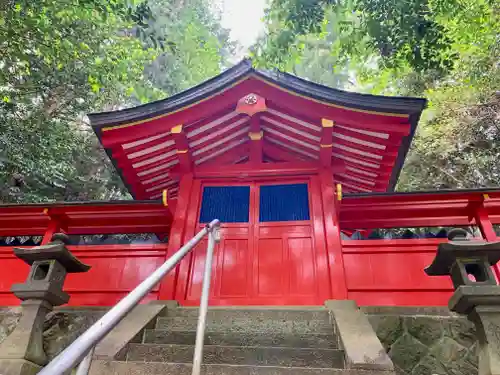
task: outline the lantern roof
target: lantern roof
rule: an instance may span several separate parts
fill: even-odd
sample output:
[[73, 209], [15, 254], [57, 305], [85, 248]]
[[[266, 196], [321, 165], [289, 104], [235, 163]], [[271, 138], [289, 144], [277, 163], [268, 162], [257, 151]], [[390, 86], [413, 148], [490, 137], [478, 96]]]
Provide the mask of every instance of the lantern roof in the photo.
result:
[[137, 199], [158, 199], [166, 188], [170, 198], [177, 196], [180, 175], [193, 169], [244, 163], [250, 159], [252, 142], [261, 142], [262, 163], [306, 163], [332, 169], [335, 180], [343, 185], [343, 190], [348, 193], [361, 193], [393, 191], [426, 100], [419, 98], [378, 96], [348, 92], [319, 85], [286, 73], [264, 71], [253, 68], [249, 59], [243, 61], [219, 75], [190, 89], [165, 99], [132, 108], [88, 115], [99, 139], [132, 195]]

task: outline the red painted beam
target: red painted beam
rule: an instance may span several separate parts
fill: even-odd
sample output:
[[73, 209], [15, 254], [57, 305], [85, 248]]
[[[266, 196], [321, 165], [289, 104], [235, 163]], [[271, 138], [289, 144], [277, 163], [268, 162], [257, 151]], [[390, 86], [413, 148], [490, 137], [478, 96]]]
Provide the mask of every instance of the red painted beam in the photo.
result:
[[148, 183], [143, 185], [146, 192], [149, 193], [152, 189], [156, 188], [165, 189], [171, 189], [177, 185], [178, 184], [178, 180], [176, 179], [172, 179], [169, 177], [165, 178], [163, 178], [160, 180], [148, 181]]
[[317, 163], [303, 162], [285, 162], [283, 163], [269, 164], [263, 163], [257, 170], [254, 166], [247, 164], [239, 164], [223, 167], [216, 169], [212, 167], [208, 168], [201, 166], [194, 169], [194, 174], [196, 178], [217, 178], [224, 177], [228, 178], [255, 177], [269, 177], [284, 176], [307, 175], [318, 173], [318, 167]]
[[[146, 188], [157, 184], [157, 181], [165, 182], [165, 180], [179, 180], [180, 176], [179, 166], [178, 164], [170, 169], [161, 169], [157, 171], [147, 174], [148, 175], [139, 176], [138, 179], [142, 185]], [[153, 182], [145, 182], [151, 180], [154, 179]]]
[[250, 129], [248, 134], [250, 141], [250, 155], [249, 159], [250, 163], [257, 164], [262, 163], [262, 152], [263, 134], [261, 128], [260, 113], [255, 113], [250, 119]]
[[320, 150], [320, 162], [323, 167], [330, 167], [332, 162], [332, 148], [333, 144], [332, 137], [332, 133], [334, 125], [334, 121], [327, 119], [322, 119], [322, 129], [320, 145], [321, 149]]
[[[225, 137], [227, 132], [233, 132], [242, 127], [243, 127], [248, 120], [248, 116], [237, 114], [235, 116], [221, 122], [221, 117], [217, 118], [211, 118], [210, 121], [204, 122], [197, 125], [192, 125], [186, 128], [186, 133], [190, 147], [193, 149], [202, 145], [213, 142]], [[238, 123], [241, 125], [234, 125]], [[226, 114], [227, 116], [231, 114]], [[218, 121], [214, 123], [217, 119]]]
[[383, 176], [390, 176], [392, 172], [392, 166], [381, 166], [377, 168], [370, 166], [373, 164], [368, 164], [363, 161], [360, 161], [364, 164], [359, 164], [355, 162], [359, 159], [348, 154], [347, 156], [342, 155], [338, 155], [335, 152], [332, 156], [335, 160], [339, 160], [346, 163], [346, 170], [349, 174], [351, 169], [355, 169], [361, 171], [363, 171], [362, 175], [366, 174], [367, 177], [374, 178], [375, 173], [377, 175], [377, 179], [382, 180]]
[[42, 236], [46, 233], [47, 229], [46, 225], [43, 226], [29, 227], [18, 226], [20, 227], [11, 226], [13, 227], [8, 227], [0, 228], [0, 236], [4, 237], [17, 236], [29, 236], [31, 235]]
[[133, 158], [137, 155], [141, 154], [145, 151], [152, 151], [150, 152], [159, 151], [163, 151], [171, 148], [175, 146], [175, 143], [169, 130], [167, 134], [160, 138], [145, 142], [132, 147], [127, 148], [123, 148], [121, 145], [117, 145], [112, 148], [113, 152], [112, 153], [113, 158], [124, 158], [128, 159], [129, 154]]
[[143, 138], [153, 136], [170, 131], [170, 129], [178, 124], [188, 124], [193, 122], [202, 120], [219, 112], [236, 105], [236, 101], [240, 98], [251, 92], [254, 86], [252, 82], [248, 80], [243, 80], [242, 82], [218, 93], [210, 98], [192, 105], [186, 109], [169, 113], [142, 123], [134, 124], [127, 124], [109, 127], [101, 131], [101, 141], [104, 147], [110, 147], [117, 144], [121, 144], [131, 142]]
[[[159, 162], [153, 162], [148, 164], [133, 168], [132, 164], [128, 165], [124, 165], [122, 161], [118, 165], [125, 171], [133, 171], [139, 178], [143, 178], [144, 176], [149, 175], [148, 176], [157, 171], [162, 170], [166, 173], [173, 167], [179, 164], [179, 160], [177, 154], [164, 159]], [[152, 172], [146, 173], [146, 172], [153, 170]]]
[[170, 223], [157, 223], [156, 225], [152, 224], [142, 225], [131, 224], [125, 225], [120, 225], [96, 226], [70, 227], [67, 233], [70, 235], [99, 234], [116, 234], [139, 233], [157, 233], [169, 231], [170, 227]]
[[443, 216], [443, 212], [439, 212], [444, 209], [448, 212], [458, 214], [462, 214], [468, 218], [469, 210], [467, 205], [460, 201], [455, 202], [437, 201], [435, 202], [400, 202], [378, 203], [369, 203], [365, 204], [361, 203], [359, 205], [353, 206], [351, 203], [342, 205], [342, 213], [345, 215], [352, 215], [353, 218], [359, 213], [360, 207], [363, 207], [362, 212], [366, 215], [372, 214], [376, 216], [379, 216], [385, 213], [394, 215], [394, 216], [409, 212], [414, 215], [419, 216], [423, 214], [429, 216], [429, 212], [434, 212], [434, 216]]
[[[424, 227], [469, 225], [475, 223], [481, 226], [481, 220], [485, 225], [487, 236], [492, 239], [497, 239], [493, 231], [489, 229], [488, 221], [495, 222], [485, 215], [489, 212], [485, 206], [486, 212], [474, 211], [480, 203], [481, 193], [469, 193], [453, 192], [444, 194], [397, 194], [385, 196], [347, 197], [342, 201], [340, 217], [343, 229], [370, 228], [413, 227], [426, 226]], [[500, 200], [494, 197], [490, 202], [490, 209], [493, 210], [500, 205]]]
[[220, 166], [233, 164], [244, 157], [248, 157], [250, 148], [250, 145], [247, 143], [245, 143], [240, 146], [234, 148], [215, 157], [200, 165], [203, 165], [203, 167], [208, 167], [219, 168]]
[[[214, 111], [209, 115], [199, 119], [195, 121], [187, 122], [183, 122], [186, 126], [186, 133], [189, 134], [193, 130], [207, 125], [211, 127], [214, 126], [214, 121], [227, 121], [231, 121], [231, 118], [234, 119], [239, 115], [235, 112], [235, 105], [233, 104], [218, 111]], [[220, 118], [224, 118], [223, 120]]]
[[11, 215], [0, 216], [0, 227], [6, 227], [10, 226], [14, 227], [18, 225], [15, 221], [22, 221], [24, 225], [28, 226], [40, 224], [38, 223], [42, 222], [46, 223], [50, 220], [49, 216], [45, 217], [41, 215], [39, 216], [22, 216], [20, 217], [13, 214]]
[[244, 144], [248, 142], [248, 137], [246, 129], [242, 129], [239, 133], [234, 134], [234, 137], [229, 137], [216, 144], [212, 144], [211, 146], [204, 150], [201, 147], [197, 149], [193, 150], [193, 157], [196, 165], [202, 164], [201, 159], [205, 159], [207, 161], [220, 155]]
[[[338, 145], [346, 149], [352, 149], [364, 154], [364, 153], [372, 155], [383, 158], [387, 157], [389, 159], [395, 159], [398, 154], [398, 150], [395, 150], [394, 148], [382, 150], [372, 148], [339, 138], [333, 138], [332, 143], [334, 145]], [[374, 160], [381, 160], [378, 158], [365, 155], [367, 158], [371, 158]]]
[[399, 150], [401, 143], [403, 139], [403, 136], [398, 137], [394, 136], [387, 138], [382, 138], [371, 135], [360, 133], [352, 129], [348, 129], [338, 124], [334, 129], [333, 134], [334, 140], [343, 139], [351, 142], [360, 144], [363, 143], [363, 146], [369, 147], [371, 149], [381, 149], [380, 145], [381, 146], [385, 147], [385, 150], [392, 152]]
[[147, 193], [149, 198], [159, 194], [160, 193], [164, 190], [166, 189], [167, 190], [171, 193], [177, 190], [173, 190], [178, 188], [178, 181], [174, 181], [176, 182], [168, 185], [170, 186], [163, 186], [159, 184], [155, 186], [156, 185], [154, 185], [149, 188]]
[[187, 138], [185, 133], [183, 130], [183, 125], [177, 125], [171, 129], [172, 135], [174, 139], [177, 150], [177, 156], [180, 164], [180, 168], [181, 172], [187, 172], [191, 171], [193, 166], [191, 153], [189, 147]]
[[102, 129], [101, 134], [102, 143], [106, 148], [117, 144], [121, 144], [167, 132], [179, 123], [186, 124], [202, 119], [233, 105], [242, 97], [252, 92], [262, 96], [269, 102], [277, 103], [280, 107], [290, 111], [301, 113], [312, 118], [329, 118], [340, 121], [348, 125], [363, 129], [394, 134], [409, 135], [408, 115], [385, 114], [343, 107], [308, 99], [267, 83], [260, 77], [251, 77], [241, 81], [237, 84], [218, 93], [183, 110], [169, 113], [139, 124], [125, 124]]
[[339, 183], [344, 186], [348, 187], [353, 190], [357, 190], [359, 192], [371, 192], [375, 191], [373, 186], [364, 184], [357, 181], [348, 180], [342, 176], [337, 175], [336, 173], [335, 178], [336, 182]]
[[[339, 183], [343, 183], [345, 182], [349, 185], [359, 187], [366, 190], [371, 191], [381, 191], [376, 189], [376, 181], [371, 180], [367, 179], [355, 179], [351, 176], [348, 174], [344, 172], [338, 172], [340, 173], [335, 173], [335, 177], [336, 179]], [[362, 190], [360, 189], [360, 191], [364, 191]]]
[[[267, 128], [269, 128], [275, 131], [285, 135], [295, 140], [305, 143], [313, 145], [319, 148], [319, 144], [322, 137], [317, 135], [312, 135], [306, 132], [304, 132], [296, 127], [282, 127], [275, 124], [271, 122], [263, 117], [261, 120], [263, 125]], [[292, 143], [297, 143], [295, 142], [292, 141]]]
[[341, 215], [340, 221], [342, 230], [347, 229], [366, 229], [389, 228], [401, 228], [424, 227], [456, 226], [467, 226], [473, 224], [465, 218], [458, 216], [439, 217], [430, 219], [425, 217], [410, 217], [375, 219], [369, 220], [360, 218], [352, 221], [344, 220]]
[[[277, 114], [279, 111], [275, 109], [270, 109], [270, 112], [267, 112], [261, 115], [268, 122], [277, 122], [287, 127], [294, 128], [302, 132], [307, 133], [318, 138], [321, 136], [321, 128], [320, 123], [311, 123], [308, 121], [301, 118], [297, 118], [289, 114], [285, 113], [286, 117], [283, 117]], [[304, 123], [306, 124], [301, 124], [301, 122]]]
[[273, 159], [278, 161], [285, 162], [293, 162], [309, 160], [306, 156], [302, 156], [301, 154], [296, 153], [278, 145], [267, 142], [264, 139], [263, 146], [263, 153]]
[[173, 146], [162, 148], [159, 150], [154, 151], [132, 158], [127, 155], [123, 158], [118, 159], [124, 164], [136, 164], [144, 162], [154, 159], [155, 161], [154, 163], [160, 162], [169, 158], [170, 158], [176, 154], [176, 146], [174, 142], [172, 145]]
[[[68, 229], [71, 233], [76, 227], [87, 228], [93, 228], [93, 231], [89, 232], [90, 234], [95, 233], [101, 233], [100, 230], [108, 230], [112, 227], [126, 227], [131, 225], [138, 228], [157, 227], [167, 227], [171, 221], [171, 215], [149, 216], [144, 216], [141, 218], [135, 218], [127, 219], [126, 217], [122, 218], [115, 218], [111, 219], [104, 217], [99, 218], [99, 217], [76, 220], [77, 219], [71, 220], [68, 224]], [[152, 232], [148, 228], [147, 232]]]
[[346, 171], [349, 173], [361, 178], [371, 178], [371, 179], [375, 178], [384, 181], [384, 179], [388, 179], [392, 174], [392, 169], [390, 168], [381, 169], [377, 170], [357, 164], [334, 157], [335, 162], [344, 162], [346, 166]]
[[339, 121], [350, 126], [372, 131], [408, 135], [410, 131], [410, 126], [408, 122], [408, 117], [386, 116], [379, 114], [358, 111], [345, 108], [337, 108], [309, 100], [285, 93], [274, 87], [262, 85], [256, 89], [257, 93], [265, 97], [269, 103], [268, 107], [275, 107], [270, 103], [275, 103], [284, 110], [294, 112], [301, 116], [316, 119], [317, 124], [321, 118], [329, 118], [335, 121]]
[[383, 167], [387, 167], [392, 169], [395, 161], [395, 155], [391, 158], [387, 158], [377, 159], [367, 156], [361, 155], [352, 150], [347, 149], [344, 147], [334, 143], [332, 149], [333, 147], [333, 155], [341, 155], [346, 156], [359, 161], [370, 164], [377, 164]]
[[[122, 169], [122, 174], [124, 177], [129, 188], [134, 195], [136, 199], [148, 199], [149, 195], [147, 191], [146, 191], [150, 186], [143, 184], [141, 178], [135, 174], [133, 175], [129, 172], [123, 171]], [[165, 174], [165, 170], [157, 172], [159, 174]], [[146, 177], [154, 178], [150, 175], [142, 177], [147, 181]], [[152, 184], [158, 184], [155, 180]]]
[[265, 126], [264, 128], [263, 126], [265, 139], [274, 144], [278, 144], [280, 146], [289, 150], [289, 152], [297, 153], [299, 155], [304, 156], [311, 159], [318, 160], [319, 158], [318, 154], [320, 149], [319, 145], [313, 145], [308, 143], [309, 147], [301, 143], [290, 141], [290, 139], [286, 138], [286, 135]]

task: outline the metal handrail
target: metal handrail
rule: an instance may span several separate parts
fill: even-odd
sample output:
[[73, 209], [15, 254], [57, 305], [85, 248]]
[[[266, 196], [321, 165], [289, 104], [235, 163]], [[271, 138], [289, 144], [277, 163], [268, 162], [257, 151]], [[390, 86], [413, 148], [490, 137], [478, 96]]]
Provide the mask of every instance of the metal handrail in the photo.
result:
[[214, 220], [208, 224], [162, 265], [88, 329], [40, 371], [38, 375], [61, 375], [65, 372], [72, 369], [80, 362], [76, 375], [84, 375], [88, 374], [93, 353], [95, 347], [161, 280], [173, 268], [199, 243], [204, 236], [208, 234], [208, 241], [207, 252], [199, 315], [192, 374], [199, 375], [201, 366], [205, 328], [211, 277], [211, 267], [215, 243], [219, 241], [219, 220]]

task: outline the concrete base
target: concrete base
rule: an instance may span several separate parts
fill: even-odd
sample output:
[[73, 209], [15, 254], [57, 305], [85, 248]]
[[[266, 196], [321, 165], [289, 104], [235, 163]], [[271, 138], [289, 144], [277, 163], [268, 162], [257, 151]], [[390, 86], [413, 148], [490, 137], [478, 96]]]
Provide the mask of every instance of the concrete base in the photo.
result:
[[10, 359], [0, 359], [0, 375], [34, 375], [40, 371], [41, 367], [31, 362], [24, 360], [18, 359], [20, 360]]
[[360, 369], [386, 371], [394, 371], [393, 363], [387, 354], [366, 316], [358, 307], [354, 301], [348, 300], [333, 300], [326, 301], [325, 305], [334, 317], [338, 333], [345, 352], [346, 366], [349, 369]]
[[52, 305], [45, 301], [37, 300], [26, 300], [21, 303], [22, 307], [22, 316], [14, 331], [4, 340], [0, 346], [0, 359], [25, 360], [42, 366], [46, 364], [47, 358], [43, 348], [43, 327], [46, 315], [52, 310]]
[[466, 315], [471, 322], [473, 322], [476, 327], [478, 339], [479, 375], [500, 375], [500, 287], [497, 285], [479, 285], [475, 286], [463, 285], [458, 287], [448, 302], [450, 310]]
[[479, 364], [479, 375], [500, 375], [500, 306], [478, 306], [473, 308], [472, 312], [467, 316], [475, 325], [477, 330], [479, 346], [478, 348]]

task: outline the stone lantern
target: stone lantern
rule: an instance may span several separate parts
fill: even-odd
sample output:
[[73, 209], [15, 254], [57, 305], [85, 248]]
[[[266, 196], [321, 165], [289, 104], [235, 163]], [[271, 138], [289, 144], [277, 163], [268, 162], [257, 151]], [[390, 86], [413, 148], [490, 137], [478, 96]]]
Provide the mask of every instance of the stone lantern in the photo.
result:
[[455, 291], [449, 301], [450, 310], [467, 316], [469, 320], [475, 324], [478, 336], [479, 375], [500, 375], [500, 288], [490, 267], [500, 261], [500, 242], [489, 242], [469, 240], [462, 230], [452, 230], [449, 236], [450, 242], [439, 244], [436, 256], [431, 265], [424, 271], [431, 276], [437, 276], [450, 275]]
[[47, 358], [43, 348], [43, 326], [45, 317], [54, 307], [67, 303], [70, 296], [62, 290], [67, 273], [87, 272], [91, 267], [79, 261], [66, 247], [70, 239], [64, 234], [58, 233], [53, 235], [50, 243], [33, 248], [15, 248], [14, 252], [17, 257], [32, 267], [25, 282], [20, 284], [14, 284], [11, 289], [15, 296], [22, 300], [22, 315], [18, 324], [15, 329], [0, 345], [0, 374], [4, 375], [11, 374], [27, 374], [36, 373], [39, 368], [47, 363]]

